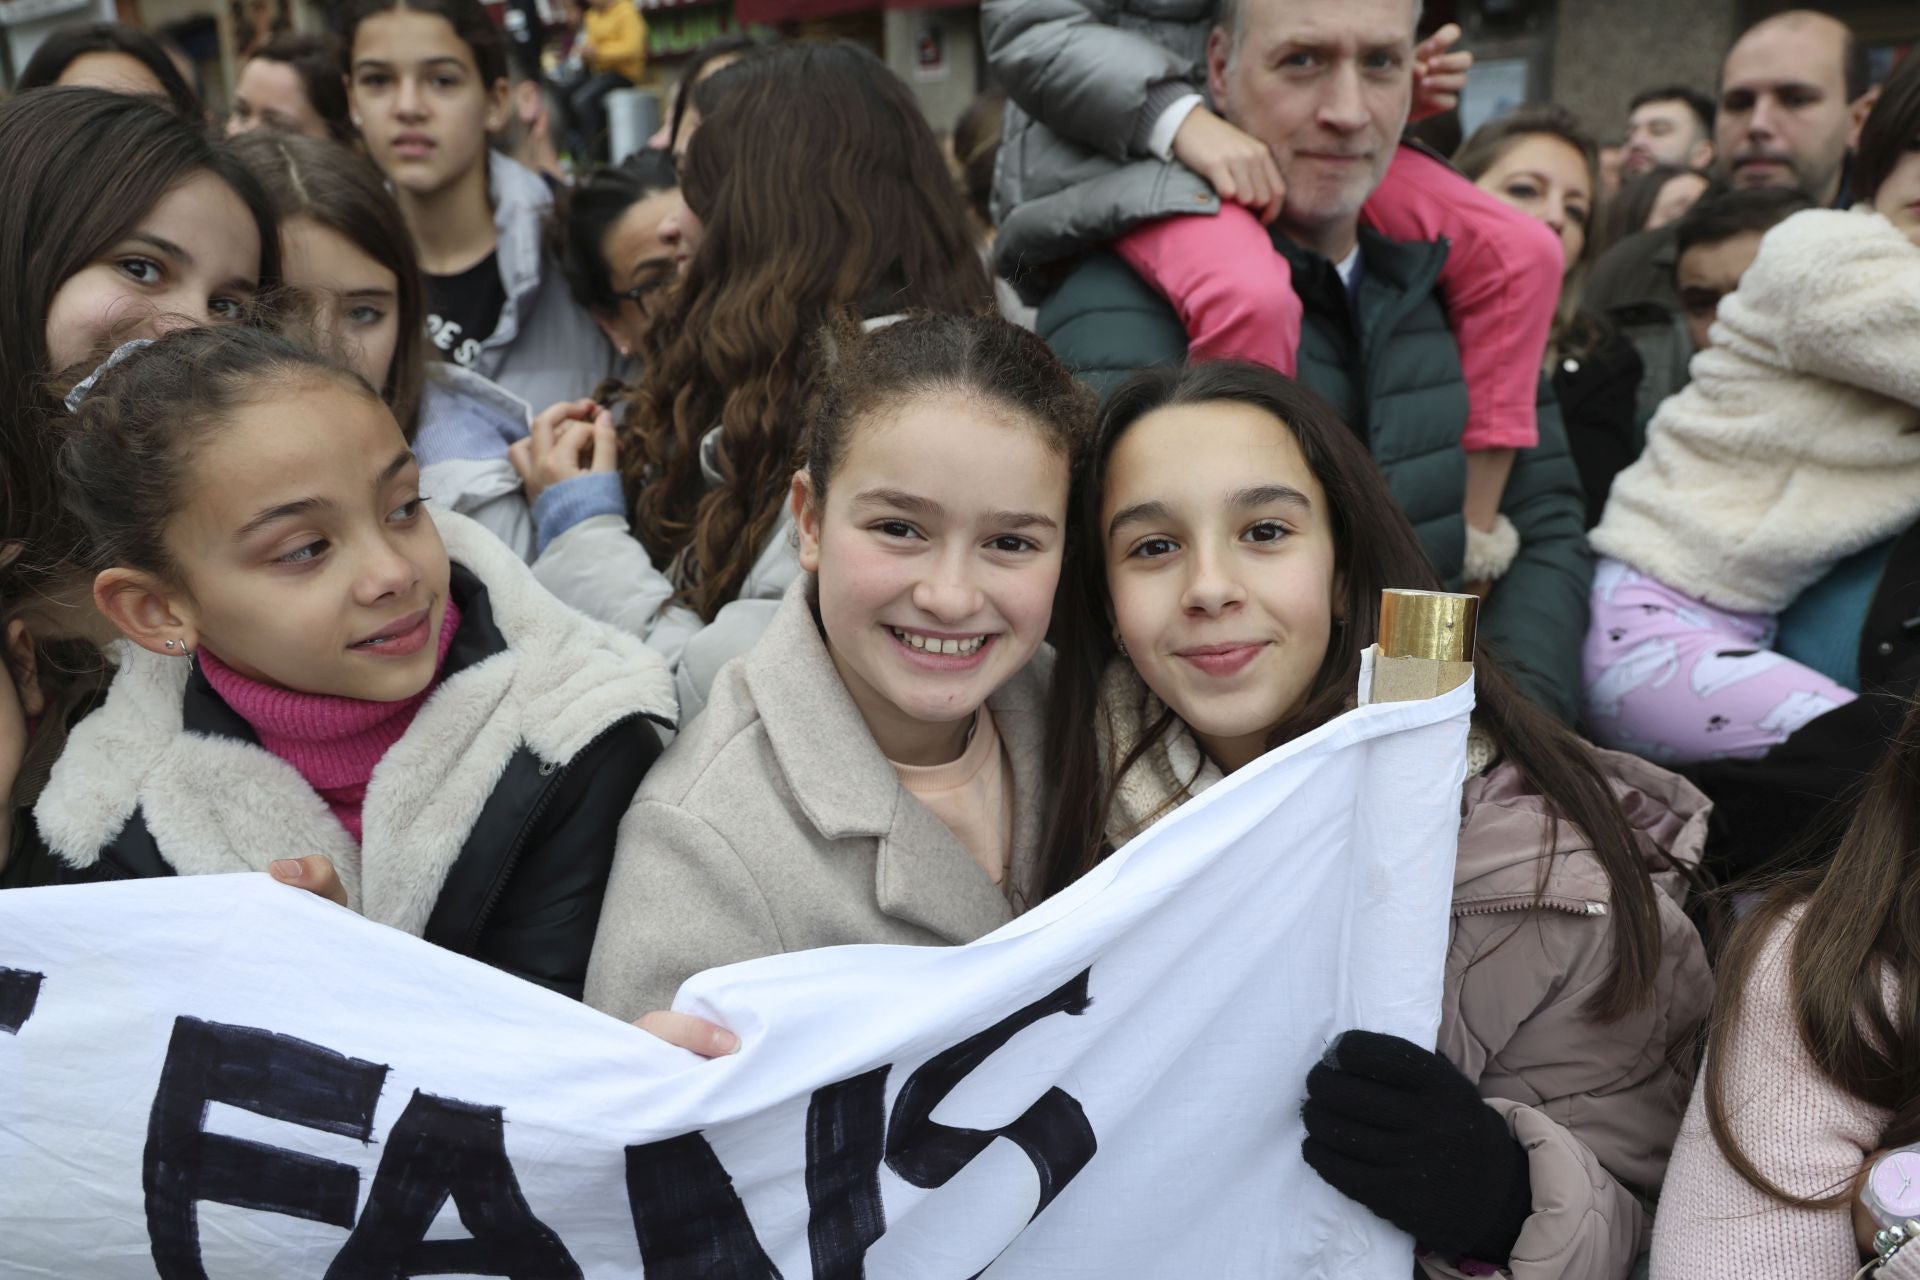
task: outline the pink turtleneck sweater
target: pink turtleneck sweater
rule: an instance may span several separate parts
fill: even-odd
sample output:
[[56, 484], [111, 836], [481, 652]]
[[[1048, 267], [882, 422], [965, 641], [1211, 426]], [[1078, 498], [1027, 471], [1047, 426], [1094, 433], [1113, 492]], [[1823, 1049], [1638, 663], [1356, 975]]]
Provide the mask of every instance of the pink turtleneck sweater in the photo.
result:
[[449, 598], [440, 631], [433, 679], [419, 694], [399, 702], [381, 702], [299, 692], [266, 685], [235, 672], [204, 647], [195, 655], [208, 681], [223, 701], [249, 724], [266, 750], [294, 767], [325, 801], [357, 843], [362, 839], [362, 807], [371, 773], [388, 750], [404, 735], [418, 711], [439, 684], [446, 656], [460, 623], [459, 609]]

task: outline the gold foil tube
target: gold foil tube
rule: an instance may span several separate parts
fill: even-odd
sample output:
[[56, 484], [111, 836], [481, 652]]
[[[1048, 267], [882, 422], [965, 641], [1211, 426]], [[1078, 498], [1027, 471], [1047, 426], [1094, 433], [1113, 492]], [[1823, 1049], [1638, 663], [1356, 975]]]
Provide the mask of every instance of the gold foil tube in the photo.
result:
[[1445, 662], [1473, 662], [1480, 599], [1475, 595], [1386, 588], [1382, 594], [1378, 639], [1381, 655], [1388, 658], [1415, 658]]

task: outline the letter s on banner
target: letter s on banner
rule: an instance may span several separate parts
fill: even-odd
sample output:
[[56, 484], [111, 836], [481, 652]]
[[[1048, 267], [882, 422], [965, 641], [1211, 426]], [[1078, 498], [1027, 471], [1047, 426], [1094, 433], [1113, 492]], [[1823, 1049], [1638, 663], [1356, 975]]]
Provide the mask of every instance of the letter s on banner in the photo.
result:
[[930, 1114], [964, 1079], [1023, 1029], [1053, 1014], [1081, 1015], [1089, 1006], [1090, 968], [1051, 993], [924, 1063], [911, 1075], [895, 1100], [887, 1133], [886, 1162], [895, 1173], [915, 1186], [931, 1189], [944, 1185], [995, 1140], [1004, 1137], [1019, 1146], [1032, 1163], [1040, 1181], [1040, 1195], [1032, 1217], [1037, 1217], [1093, 1157], [1097, 1149], [1096, 1135], [1078, 1099], [1054, 1086], [1009, 1125], [997, 1130], [962, 1129], [933, 1122]]

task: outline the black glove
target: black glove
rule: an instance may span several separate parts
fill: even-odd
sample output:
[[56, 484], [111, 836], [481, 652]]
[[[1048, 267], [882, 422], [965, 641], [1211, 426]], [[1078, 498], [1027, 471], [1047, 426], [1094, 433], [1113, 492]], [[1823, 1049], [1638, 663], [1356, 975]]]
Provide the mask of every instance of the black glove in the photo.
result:
[[1341, 1035], [1307, 1077], [1305, 1161], [1331, 1186], [1413, 1236], [1421, 1245], [1441, 1255], [1504, 1264], [1531, 1209], [1528, 1157], [1500, 1116], [1479, 1097], [1473, 1085], [1443, 1057], [1398, 1037], [1354, 1029]]

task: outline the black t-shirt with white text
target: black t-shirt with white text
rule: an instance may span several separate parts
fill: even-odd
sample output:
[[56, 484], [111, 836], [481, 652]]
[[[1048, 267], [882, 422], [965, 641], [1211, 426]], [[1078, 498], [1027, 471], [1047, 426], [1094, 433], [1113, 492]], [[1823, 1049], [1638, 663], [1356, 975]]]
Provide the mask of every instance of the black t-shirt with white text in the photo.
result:
[[506, 290], [499, 271], [497, 250], [463, 272], [447, 276], [429, 275], [426, 282], [430, 312], [427, 322], [430, 338], [447, 359], [463, 367], [470, 367], [476, 360], [482, 343], [494, 332], [506, 300]]

